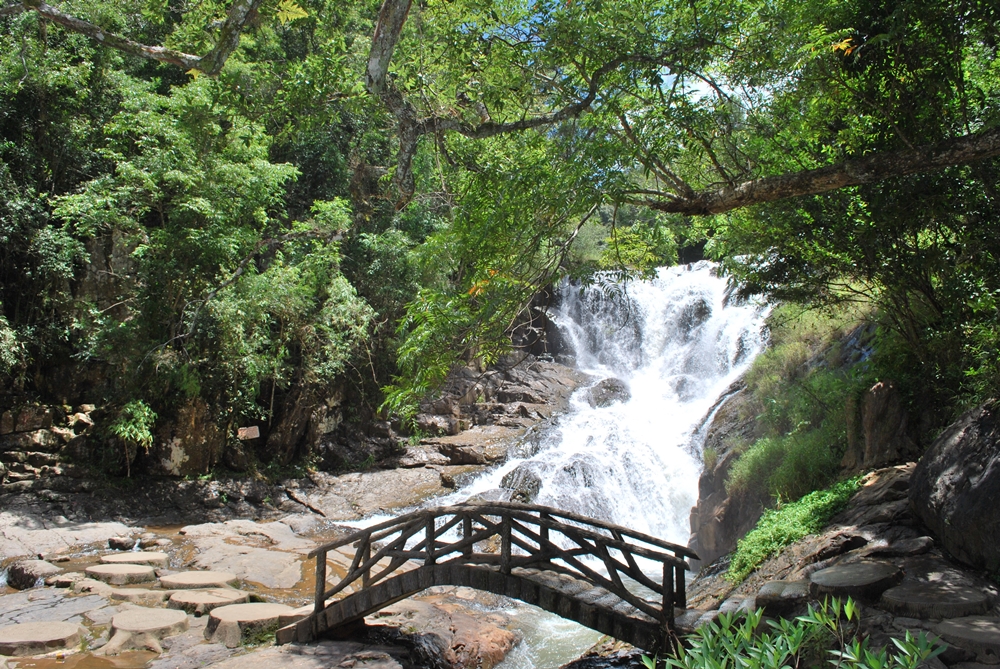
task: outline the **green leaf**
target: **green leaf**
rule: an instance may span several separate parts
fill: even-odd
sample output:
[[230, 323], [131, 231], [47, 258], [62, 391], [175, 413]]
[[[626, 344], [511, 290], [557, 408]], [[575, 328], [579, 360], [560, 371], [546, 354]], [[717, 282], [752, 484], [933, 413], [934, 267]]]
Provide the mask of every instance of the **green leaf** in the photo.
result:
[[284, 25], [295, 20], [308, 17], [308, 13], [293, 0], [281, 0], [278, 7], [277, 16], [282, 25]]

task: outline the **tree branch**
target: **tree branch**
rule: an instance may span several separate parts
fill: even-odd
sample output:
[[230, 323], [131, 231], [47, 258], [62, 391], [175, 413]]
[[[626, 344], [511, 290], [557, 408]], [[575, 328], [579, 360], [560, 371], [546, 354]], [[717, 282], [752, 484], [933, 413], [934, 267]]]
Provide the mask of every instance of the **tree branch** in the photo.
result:
[[238, 0], [230, 7], [216, 46], [203, 57], [159, 46], [145, 45], [107, 31], [90, 22], [68, 14], [55, 7], [36, 0], [25, 0], [21, 4], [9, 5], [0, 8], [0, 16], [10, 16], [32, 9], [41, 16], [68, 29], [86, 36], [101, 44], [134, 56], [177, 66], [185, 70], [197, 70], [213, 76], [219, 73], [230, 55], [238, 45], [243, 28], [255, 14], [263, 0]]
[[699, 192], [689, 197], [663, 192], [663, 199], [646, 199], [635, 202], [659, 211], [692, 215], [716, 214], [747, 206], [799, 196], [819, 194], [846, 187], [871, 183], [886, 179], [945, 168], [1000, 156], [1000, 126], [987, 131], [901, 151], [876, 154], [821, 168], [755, 179], [717, 189]]

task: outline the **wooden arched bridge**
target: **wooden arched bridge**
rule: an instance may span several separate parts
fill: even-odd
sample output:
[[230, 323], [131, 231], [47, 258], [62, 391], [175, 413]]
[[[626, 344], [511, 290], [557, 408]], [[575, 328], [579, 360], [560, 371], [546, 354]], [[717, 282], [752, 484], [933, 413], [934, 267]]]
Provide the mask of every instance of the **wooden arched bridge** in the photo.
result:
[[[466, 586], [521, 600], [654, 653], [668, 646], [673, 635], [675, 608], [685, 608], [685, 557], [698, 558], [691, 550], [620, 526], [547, 507], [512, 503], [470, 502], [458, 505], [417, 511], [360, 531], [338, 541], [319, 547], [309, 554], [316, 559], [316, 590], [313, 614], [278, 631], [278, 643], [309, 641], [435, 585]], [[341, 581], [329, 589], [326, 578], [328, 552], [350, 545], [356, 549], [352, 564]], [[653, 565], [652, 577], [639, 567], [642, 560]]]

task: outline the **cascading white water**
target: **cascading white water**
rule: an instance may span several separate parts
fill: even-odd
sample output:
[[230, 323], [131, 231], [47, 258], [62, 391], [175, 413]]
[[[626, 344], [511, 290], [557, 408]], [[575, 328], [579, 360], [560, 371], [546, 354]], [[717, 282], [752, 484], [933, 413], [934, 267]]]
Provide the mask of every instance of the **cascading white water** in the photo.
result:
[[715, 275], [713, 264], [705, 262], [660, 270], [655, 279], [618, 286], [562, 287], [557, 310], [552, 315], [575, 351], [577, 367], [598, 381], [615, 378], [628, 387], [630, 398], [594, 407], [590, 389], [579, 390], [572, 398], [569, 412], [542, 438], [537, 452], [526, 458], [514, 459], [462, 491], [464, 497], [498, 485], [505, 475], [516, 468], [541, 484], [535, 503], [549, 505], [616, 523], [680, 544], [687, 543], [689, 511], [696, 501], [703, 434], [698, 429], [722, 393], [747, 367], [766, 342], [762, 333], [764, 307], [752, 304], [735, 304], [729, 300], [725, 280]]

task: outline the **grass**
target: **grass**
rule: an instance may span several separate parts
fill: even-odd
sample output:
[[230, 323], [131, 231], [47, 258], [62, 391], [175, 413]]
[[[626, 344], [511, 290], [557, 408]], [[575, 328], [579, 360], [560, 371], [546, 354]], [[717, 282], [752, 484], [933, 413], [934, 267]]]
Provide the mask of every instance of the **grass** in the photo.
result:
[[828, 488], [810, 493], [796, 501], [765, 511], [754, 529], [738, 542], [737, 548], [733, 555], [726, 578], [733, 582], [740, 583], [763, 562], [786, 546], [810, 534], [820, 531], [831, 517], [845, 507], [848, 501], [859, 487], [860, 478], [853, 478], [835, 484]]

